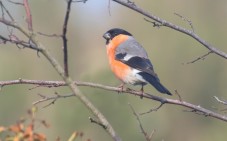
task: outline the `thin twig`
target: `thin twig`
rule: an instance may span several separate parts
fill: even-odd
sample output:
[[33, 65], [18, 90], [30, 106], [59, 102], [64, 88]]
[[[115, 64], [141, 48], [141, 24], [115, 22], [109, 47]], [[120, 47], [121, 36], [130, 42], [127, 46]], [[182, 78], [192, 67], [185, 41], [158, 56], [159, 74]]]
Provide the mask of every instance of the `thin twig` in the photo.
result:
[[101, 122], [94, 119], [90, 117], [89, 118], [89, 119], [91, 123], [95, 123], [100, 126], [104, 128], [105, 129], [108, 127]]
[[175, 12], [174, 14], [181, 18], [182, 20], [187, 22], [190, 26], [193, 32], [195, 32], [193, 25], [191, 21], [192, 20], [190, 20], [179, 14]]
[[38, 95], [42, 98], [40, 100], [33, 102], [33, 105], [36, 105], [40, 103], [52, 100], [54, 100], [50, 103], [53, 104], [54, 104], [55, 101], [61, 98], [66, 98], [76, 96], [73, 94], [61, 95], [57, 94], [54, 96], [46, 96], [39, 94]]
[[156, 131], [154, 128], [148, 137], [150, 140], [151, 141], [154, 135], [154, 134]]
[[8, 38], [1, 35], [0, 36], [1, 41], [2, 39], [2, 43], [6, 44], [8, 42], [12, 44], [15, 44], [18, 48], [20, 44], [22, 47], [25, 47], [29, 48], [39, 51], [41, 50], [38, 48], [35, 47], [37, 46], [34, 46], [29, 43], [22, 40], [18, 40], [17, 38], [11, 38], [13, 37]]
[[227, 105], [227, 101], [226, 100], [222, 100], [216, 96], [213, 96], [218, 102], [222, 104]]
[[26, 13], [26, 18], [27, 16], [26, 20], [28, 25], [28, 29], [29, 31], [33, 31], [32, 21], [32, 17], [29, 5], [28, 0], [24, 0], [23, 3]]
[[4, 20], [4, 10], [6, 12], [9, 17], [11, 21], [14, 21], [14, 18], [13, 17], [8, 10], [3, 4], [1, 0], [0, 3], [2, 11], [2, 17]]
[[109, 16], [111, 16], [111, 0], [108, 0], [108, 8]]
[[191, 64], [196, 62], [200, 60], [204, 60], [206, 57], [212, 53], [214, 52], [210, 51], [209, 52], [201, 56], [200, 56], [193, 60], [186, 63], [182, 63], [185, 64]]
[[135, 111], [135, 110], [129, 102], [128, 104], [132, 111], [138, 122], [140, 129], [146, 140], [147, 141], [151, 141], [151, 137], [150, 139], [147, 133], [144, 129], [140, 120], [139, 116]]
[[161, 24], [154, 21], [151, 21], [145, 18], [143, 19], [148, 22], [153, 24], [153, 27], [158, 27], [159, 29], [162, 25]]
[[71, 2], [81, 2], [85, 3], [89, 0], [74, 0]]
[[61, 37], [62, 39], [62, 35], [54, 34], [48, 34], [40, 32], [37, 32], [38, 34], [43, 36], [50, 37]]
[[18, 5], [24, 6], [24, 4], [20, 2], [15, 2], [11, 0], [8, 0], [8, 2]]
[[177, 92], [179, 91], [175, 90], [175, 93], [178, 97], [180, 101], [183, 101], [181, 95]]
[[150, 113], [154, 111], [158, 111], [165, 103], [163, 103], [161, 102], [159, 106], [151, 109], [150, 110], [146, 112], [140, 113], [140, 115], [144, 115]]

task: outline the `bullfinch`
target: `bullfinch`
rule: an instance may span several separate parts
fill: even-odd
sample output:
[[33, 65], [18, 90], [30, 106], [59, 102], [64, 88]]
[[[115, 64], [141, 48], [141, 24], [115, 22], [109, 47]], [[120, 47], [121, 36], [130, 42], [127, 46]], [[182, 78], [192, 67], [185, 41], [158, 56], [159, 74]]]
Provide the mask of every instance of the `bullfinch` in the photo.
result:
[[117, 28], [113, 28], [106, 32], [103, 36], [106, 40], [106, 46], [109, 62], [111, 69], [118, 79], [119, 78], [123, 83], [121, 86], [123, 90], [123, 88], [124, 84], [141, 85], [142, 96], [143, 94], [143, 86], [149, 83], [161, 93], [172, 95], [170, 91], [161, 84], [159, 79], [157, 75], [154, 71], [152, 63], [151, 63], [145, 50], [135, 39], [130, 33], [122, 29]]

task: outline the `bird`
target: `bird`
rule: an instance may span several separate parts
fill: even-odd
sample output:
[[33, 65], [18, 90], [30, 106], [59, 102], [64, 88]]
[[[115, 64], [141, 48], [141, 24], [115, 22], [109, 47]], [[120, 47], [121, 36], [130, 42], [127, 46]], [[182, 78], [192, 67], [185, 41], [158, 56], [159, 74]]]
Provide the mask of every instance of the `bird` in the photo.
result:
[[157, 74], [154, 71], [153, 65], [152, 64], [148, 57], [147, 53], [140, 43], [136, 41], [132, 34], [123, 29], [119, 28], [112, 28], [103, 34], [103, 38], [106, 40], [106, 44], [107, 54], [109, 62], [111, 69], [118, 79], [119, 79], [123, 82], [120, 86], [123, 91], [123, 86], [126, 84], [137, 85], [142, 85], [141, 89], [142, 93], [141, 96], [142, 98], [144, 93], [144, 89], [143, 87], [147, 84], [151, 84], [155, 89], [161, 93], [169, 95], [173, 94], [166, 88], [162, 85], [159, 79]]

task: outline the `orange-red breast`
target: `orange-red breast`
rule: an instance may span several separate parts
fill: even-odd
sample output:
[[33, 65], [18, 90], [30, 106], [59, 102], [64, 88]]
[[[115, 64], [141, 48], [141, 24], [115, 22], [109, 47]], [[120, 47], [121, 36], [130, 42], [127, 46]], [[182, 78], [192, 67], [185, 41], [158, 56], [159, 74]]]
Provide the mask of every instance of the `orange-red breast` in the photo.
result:
[[168, 89], [167, 89], [161, 84], [159, 79], [157, 75], [154, 71], [153, 66], [150, 60], [149, 59], [147, 54], [143, 47], [140, 45], [130, 33], [122, 29], [117, 28], [113, 28], [105, 33], [103, 36], [106, 40], [107, 55], [108, 55], [109, 62], [111, 69], [114, 73], [123, 83], [122, 88], [124, 84], [140, 85], [142, 86], [141, 90], [143, 91], [143, 86], [149, 83], [155, 87], [159, 92], [164, 93], [170, 95], [172, 95]]

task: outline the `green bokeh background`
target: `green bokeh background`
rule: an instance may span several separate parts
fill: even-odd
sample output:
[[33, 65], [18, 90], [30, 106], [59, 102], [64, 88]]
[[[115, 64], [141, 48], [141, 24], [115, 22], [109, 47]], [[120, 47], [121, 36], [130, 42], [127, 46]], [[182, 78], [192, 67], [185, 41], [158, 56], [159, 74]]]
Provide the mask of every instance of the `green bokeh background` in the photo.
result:
[[[211, 97], [215, 96], [227, 99], [227, 61], [219, 56], [212, 54], [205, 59], [192, 64], [183, 65], [183, 63], [190, 61], [208, 52], [208, 50], [191, 38], [178, 32], [165, 27], [155, 28], [149, 23], [145, 21], [143, 16], [131, 10], [113, 2], [110, 3], [110, 16], [108, 9], [108, 0], [88, 0], [87, 3], [73, 3], [68, 28], [69, 62], [69, 70], [71, 77], [75, 80], [86, 81], [115, 86], [120, 84], [109, 69], [106, 53], [105, 42], [101, 35], [109, 29], [115, 27], [120, 27], [130, 32], [146, 49], [155, 69], [164, 85], [173, 92], [176, 88], [185, 101], [216, 111], [225, 108]], [[211, 44], [223, 51], [227, 52], [226, 44], [227, 30], [227, 1], [223, 0], [215, 1], [211, 0], [189, 1], [184, 0], [160, 1], [137, 0], [135, 3], [146, 11], [149, 11], [160, 17], [180, 26], [190, 29], [189, 24], [174, 14], [177, 13], [191, 20], [196, 33]], [[156, 112], [154, 112], [140, 117], [145, 130], [149, 133], [154, 129], [156, 130], [153, 140], [178, 141], [215, 141], [213, 140], [222, 141], [227, 140], [227, 124], [219, 120], [187, 112], [183, 112], [184, 108], [173, 105], [166, 105]], [[91, 124], [87, 117], [94, 116], [75, 98], [59, 99], [54, 105], [45, 108], [41, 108], [49, 103], [43, 103], [38, 106], [37, 118], [45, 119], [52, 126], [48, 129], [39, 126], [35, 129], [46, 134], [49, 140], [55, 140], [59, 135], [64, 141], [71, 135], [73, 131], [82, 131], [85, 135], [84, 140], [89, 138], [93, 141], [102, 141], [111, 140], [107, 133], [101, 128], [95, 124]], [[133, 141], [145, 140], [141, 133], [135, 117], [127, 103], [130, 103], [138, 113], [146, 111], [160, 104], [157, 102], [132, 96], [133, 95], [119, 94], [103, 90], [86, 87], [81, 88], [82, 91], [107, 118], [124, 141], [134, 140]], [[45, 58], [41, 54], [39, 58], [34, 50], [26, 49], [20, 49], [14, 45], [6, 44], [8, 45], [0, 44], [0, 80], [11, 80], [21, 78], [28, 79], [51, 80], [61, 80], [57, 73]], [[60, 94], [66, 94], [71, 93], [69, 89], [63, 87], [57, 88], [37, 88], [30, 90], [29, 89], [35, 86], [27, 85], [15, 85], [4, 87], [0, 92], [0, 125], [4, 126], [8, 126], [16, 122], [21, 116], [26, 115], [26, 110], [32, 107], [32, 103], [40, 98], [37, 94], [52, 95], [56, 92]], [[33, 24], [35, 32], [39, 32], [51, 34], [61, 34], [66, 6], [65, 0], [34, 0], [29, 2], [32, 10]], [[39, 35], [37, 37], [52, 53], [62, 65], [62, 40], [59, 38], [51, 38]], [[24, 7], [19, 6], [3, 1], [6, 6], [19, 23], [26, 27]], [[161, 95], [149, 85], [145, 87], [145, 91], [157, 95], [170, 98], [169, 96]], [[7, 36], [7, 28], [0, 23], [0, 33]], [[13, 34], [18, 34], [14, 29]], [[172, 98], [178, 99], [174, 95]], [[136, 90], [140, 87], [134, 87]]]

